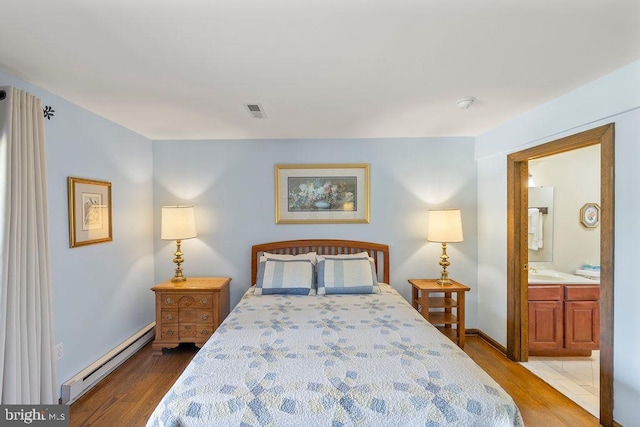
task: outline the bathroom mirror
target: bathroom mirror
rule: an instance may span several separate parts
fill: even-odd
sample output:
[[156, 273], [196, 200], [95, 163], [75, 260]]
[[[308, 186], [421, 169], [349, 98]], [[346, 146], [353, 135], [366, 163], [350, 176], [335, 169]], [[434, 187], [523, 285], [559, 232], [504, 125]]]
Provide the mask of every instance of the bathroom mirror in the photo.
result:
[[[529, 208], [528, 223], [528, 262], [549, 262], [553, 261], [553, 233], [554, 191], [553, 187], [528, 187], [528, 204]], [[539, 212], [532, 211], [532, 208], [537, 208]]]

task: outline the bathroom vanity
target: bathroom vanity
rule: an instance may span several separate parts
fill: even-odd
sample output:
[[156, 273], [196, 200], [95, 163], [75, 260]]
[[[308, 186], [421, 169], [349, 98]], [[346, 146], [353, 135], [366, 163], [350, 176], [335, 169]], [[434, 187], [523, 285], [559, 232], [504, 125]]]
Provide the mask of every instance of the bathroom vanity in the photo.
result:
[[533, 356], [590, 356], [592, 350], [599, 348], [599, 307], [600, 287], [598, 281], [549, 270], [540, 270], [529, 273], [528, 297], [529, 317], [529, 354]]

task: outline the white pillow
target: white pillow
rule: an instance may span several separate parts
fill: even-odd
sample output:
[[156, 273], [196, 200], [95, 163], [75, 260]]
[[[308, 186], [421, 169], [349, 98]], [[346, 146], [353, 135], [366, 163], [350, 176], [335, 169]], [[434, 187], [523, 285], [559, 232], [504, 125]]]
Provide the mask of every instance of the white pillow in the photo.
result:
[[315, 295], [315, 262], [309, 259], [302, 258], [290, 259], [270, 259], [266, 257], [261, 257], [258, 267], [257, 277], [254, 295], [271, 295], [282, 294], [305, 295]]
[[380, 293], [380, 289], [377, 282], [374, 259], [367, 255], [366, 257], [356, 256], [318, 256], [318, 262], [317, 266], [318, 272], [317, 295], [333, 294], [363, 294]]
[[359, 259], [366, 258], [364, 259], [370, 258], [369, 253], [365, 251], [363, 251], [363, 252], [351, 254], [347, 254], [327, 255], [321, 255], [318, 257], [322, 257], [326, 259]]
[[264, 252], [260, 259], [260, 260], [265, 259], [284, 260], [307, 259], [311, 260], [315, 266], [316, 263], [317, 252], [311, 252], [303, 254], [294, 255], [286, 254], [275, 254]]

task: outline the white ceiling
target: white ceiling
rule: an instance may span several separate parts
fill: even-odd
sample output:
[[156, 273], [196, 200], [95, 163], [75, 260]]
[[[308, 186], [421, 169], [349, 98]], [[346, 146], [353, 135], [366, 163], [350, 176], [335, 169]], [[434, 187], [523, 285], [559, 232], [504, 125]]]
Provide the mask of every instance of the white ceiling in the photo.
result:
[[[101, 0], [2, 0], [2, 22], [0, 26], [0, 68], [152, 139], [308, 138], [454, 136], [476, 135], [640, 58], [640, 0]], [[268, 118], [253, 119], [244, 105], [249, 103], [261, 103]], [[458, 99], [470, 95], [479, 99], [471, 109], [461, 110], [455, 105]]]

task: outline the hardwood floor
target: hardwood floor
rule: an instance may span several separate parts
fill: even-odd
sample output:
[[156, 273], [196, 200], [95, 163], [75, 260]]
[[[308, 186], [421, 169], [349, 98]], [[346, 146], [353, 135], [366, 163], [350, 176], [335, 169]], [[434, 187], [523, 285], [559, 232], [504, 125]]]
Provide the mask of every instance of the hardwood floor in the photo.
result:
[[[168, 351], [162, 356], [152, 356], [151, 344], [148, 344], [94, 388], [70, 406], [70, 426], [144, 426], [153, 409], [196, 353], [197, 348], [190, 346], [182, 346]], [[517, 363], [509, 361], [505, 356], [477, 336], [467, 336], [465, 351], [472, 358], [511, 395], [521, 411], [525, 425], [550, 427], [599, 426], [598, 420], [590, 414]]]
[[199, 349], [192, 345], [181, 345], [174, 349], [166, 350], [163, 356], [152, 355], [151, 343], [149, 343], [109, 375], [96, 386], [71, 405], [70, 410], [70, 426], [107, 426], [111, 427], [122, 426], [132, 427], [137, 426], [143, 426], [155, 407]]
[[526, 369], [518, 363], [511, 361], [484, 340], [476, 336], [467, 336], [465, 352], [511, 395], [514, 401], [519, 408], [526, 426], [540, 426], [551, 427], [600, 426], [599, 421], [588, 412]]

